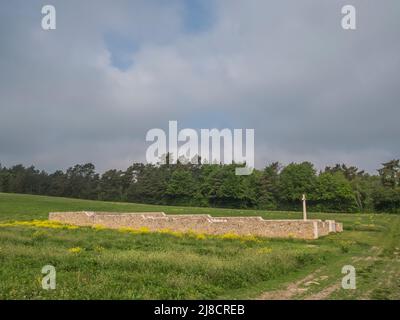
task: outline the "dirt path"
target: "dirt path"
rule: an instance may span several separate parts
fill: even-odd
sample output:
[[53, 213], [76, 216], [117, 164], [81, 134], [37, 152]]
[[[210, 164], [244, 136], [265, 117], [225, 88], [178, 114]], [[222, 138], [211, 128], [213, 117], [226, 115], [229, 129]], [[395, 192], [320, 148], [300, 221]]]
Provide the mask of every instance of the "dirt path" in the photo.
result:
[[[283, 289], [265, 292], [257, 299], [264, 300], [291, 300], [295, 299], [310, 300], [321, 300], [329, 298], [331, 294], [340, 289], [341, 285], [341, 277], [339, 272], [334, 278], [332, 275], [328, 276], [329, 272], [326, 268], [320, 268], [303, 278], [295, 282], [289, 284]], [[375, 255], [371, 256], [363, 257], [354, 257], [352, 261], [369, 260], [374, 260]], [[334, 280], [325, 286], [321, 284], [322, 281], [329, 280], [330, 278]]]
[[332, 285], [325, 288], [319, 292], [312, 294], [304, 298], [304, 300], [323, 300], [328, 298], [331, 294], [337, 290], [339, 290], [341, 287], [339, 283], [336, 283]]
[[[292, 300], [296, 299], [311, 300], [336, 299], [355, 299], [359, 300], [370, 299], [400, 299], [400, 249], [399, 240], [400, 220], [391, 219], [392, 223], [387, 225], [385, 232], [374, 234], [369, 233], [364, 239], [360, 234], [360, 241], [368, 245], [369, 249], [354, 251], [353, 255], [348, 254], [339, 255], [328, 263], [316, 270], [312, 271], [301, 279], [285, 284], [277, 290], [265, 292], [260, 295], [257, 299], [272, 300]], [[355, 267], [356, 271], [356, 289], [352, 290], [345, 290], [341, 288], [341, 283], [344, 275], [341, 272], [343, 265], [351, 265]]]
[[[320, 281], [324, 280], [329, 277], [325, 275], [320, 275], [322, 269], [319, 269], [308, 275], [302, 279], [288, 285], [285, 289], [273, 291], [265, 292], [257, 299], [264, 300], [290, 300], [295, 298], [296, 296], [301, 295], [306, 293], [312, 285], [319, 285]], [[316, 294], [310, 297], [315, 297], [315, 299], [323, 299], [324, 297], [319, 298]], [[324, 295], [329, 295], [330, 293], [329, 291], [324, 293]]]
[[[336, 262], [338, 272], [334, 273], [326, 267], [316, 270], [302, 279], [289, 284], [285, 288], [278, 290], [265, 292], [260, 295], [258, 299], [265, 300], [290, 300], [294, 299], [311, 300], [322, 300], [327, 299], [334, 293], [341, 289], [341, 280], [343, 275], [340, 273], [342, 263], [347, 264], [341, 261]], [[394, 279], [397, 275], [396, 271], [390, 268], [396, 269], [392, 262], [399, 261], [400, 263], [400, 248], [396, 247], [393, 254], [395, 259], [386, 261], [384, 270], [379, 270], [383, 273], [382, 278], [387, 283], [376, 284], [377, 287], [381, 286], [385, 287], [389, 286], [389, 282], [395, 281]], [[352, 263], [356, 263], [361, 268], [360, 263], [366, 263], [364, 267], [375, 263], [382, 259], [378, 256], [382, 252], [382, 248], [374, 247], [362, 256], [356, 256], [351, 259]], [[370, 299], [371, 290], [358, 297], [361, 299]], [[376, 273], [378, 270], [374, 267]]]

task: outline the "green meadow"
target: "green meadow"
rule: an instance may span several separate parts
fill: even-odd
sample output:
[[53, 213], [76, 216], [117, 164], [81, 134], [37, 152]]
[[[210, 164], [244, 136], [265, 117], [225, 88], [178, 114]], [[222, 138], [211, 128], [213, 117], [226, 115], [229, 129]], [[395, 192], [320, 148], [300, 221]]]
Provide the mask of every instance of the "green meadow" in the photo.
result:
[[[310, 213], [309, 218], [334, 219], [344, 224], [344, 232], [316, 240], [273, 239], [237, 237], [216, 237], [192, 234], [133, 232], [86, 227], [70, 228], [45, 222], [50, 211], [73, 211], [77, 210], [127, 212], [162, 211], [168, 214], [209, 214], [215, 216], [261, 216], [267, 219], [300, 218], [301, 212], [272, 212], [266, 211], [163, 206], [95, 201], [40, 196], [0, 193], [0, 299], [234, 299], [400, 299], [400, 216], [387, 214], [356, 214]], [[341, 287], [342, 269], [347, 264], [356, 268], [356, 290], [346, 290]], [[56, 290], [42, 290], [42, 268], [47, 264], [56, 268]]]

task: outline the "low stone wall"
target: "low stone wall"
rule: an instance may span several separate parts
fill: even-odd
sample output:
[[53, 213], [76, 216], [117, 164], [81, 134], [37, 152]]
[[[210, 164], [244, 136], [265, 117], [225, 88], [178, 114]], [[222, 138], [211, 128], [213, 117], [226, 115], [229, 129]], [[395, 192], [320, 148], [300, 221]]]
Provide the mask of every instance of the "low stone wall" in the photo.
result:
[[49, 220], [81, 226], [89, 226], [100, 225], [109, 228], [113, 228], [130, 227], [136, 229], [143, 227], [147, 228], [152, 231], [157, 231], [166, 229], [183, 232], [187, 232], [191, 231], [209, 234], [218, 234], [233, 233], [241, 235], [252, 235], [273, 238], [286, 238], [290, 237], [302, 239], [316, 239], [321, 236], [324, 236], [332, 232], [342, 232], [342, 225], [332, 220], [323, 221], [319, 220], [266, 220], [260, 217], [213, 217], [209, 215], [167, 215], [162, 212], [130, 213], [85, 212], [54, 212], [49, 214]]

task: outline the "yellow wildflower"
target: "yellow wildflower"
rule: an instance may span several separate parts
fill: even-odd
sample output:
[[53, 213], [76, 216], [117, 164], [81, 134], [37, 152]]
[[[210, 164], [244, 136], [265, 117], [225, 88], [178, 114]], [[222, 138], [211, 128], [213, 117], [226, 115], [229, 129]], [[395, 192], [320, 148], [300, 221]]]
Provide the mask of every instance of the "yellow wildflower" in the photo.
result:
[[83, 249], [79, 247], [74, 247], [67, 250], [71, 253], [78, 254], [81, 252], [82, 252]]
[[107, 229], [102, 225], [98, 224], [94, 225], [91, 227], [96, 230], [96, 231], [101, 230]]

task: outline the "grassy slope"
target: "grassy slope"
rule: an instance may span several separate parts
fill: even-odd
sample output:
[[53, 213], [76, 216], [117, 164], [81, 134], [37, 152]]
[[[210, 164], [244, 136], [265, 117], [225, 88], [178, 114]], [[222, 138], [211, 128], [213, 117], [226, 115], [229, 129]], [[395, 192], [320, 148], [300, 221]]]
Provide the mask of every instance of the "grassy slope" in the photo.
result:
[[[323, 281], [316, 281], [304, 291], [308, 294], [317, 293], [339, 282], [342, 276], [340, 272], [343, 264], [353, 264], [359, 272], [356, 291], [335, 290], [328, 298], [398, 298], [400, 271], [399, 257], [400, 217], [388, 215], [311, 214], [312, 218], [334, 218], [344, 223], [346, 232], [313, 241], [275, 240], [261, 239], [257, 241], [226, 240], [210, 238], [200, 240], [187, 236], [179, 237], [163, 234], [148, 234], [132, 235], [113, 230], [96, 230], [89, 228], [81, 228], [74, 230], [27, 227], [0, 227], [0, 298], [6, 299], [15, 298], [30, 299], [53, 298], [120, 298], [124, 299], [157, 298], [256, 298], [262, 291], [285, 288], [286, 284], [313, 272], [317, 269], [326, 276]], [[270, 212], [251, 210], [170, 207], [93, 201], [0, 193], [0, 221], [46, 219], [49, 211], [62, 211], [83, 210], [124, 212], [145, 211], [163, 211], [167, 213], [205, 213], [217, 216], [228, 215], [260, 215], [266, 218], [299, 218], [302, 214], [291, 212]], [[57, 290], [49, 292], [41, 289], [41, 267], [47, 264], [55, 265], [57, 272]], [[68, 250], [75, 247], [83, 249], [78, 253], [72, 253]], [[304, 293], [291, 298], [306, 298]]]
[[[0, 193], [0, 220], [22, 219], [47, 219], [50, 211], [78, 211], [82, 210], [89, 211], [131, 212], [158, 212], [162, 211], [168, 214], [210, 214], [214, 216], [261, 216], [267, 219], [297, 219], [302, 218], [302, 212], [288, 212], [257, 210], [230, 209], [195, 207], [185, 207], [153, 205], [130, 203], [112, 202], [96, 201], [55, 197]], [[365, 217], [365, 215], [355, 215], [341, 214], [313, 213], [308, 213], [309, 218], [315, 218], [328, 219], [334, 217], [350, 222], [353, 221], [355, 216]]]

